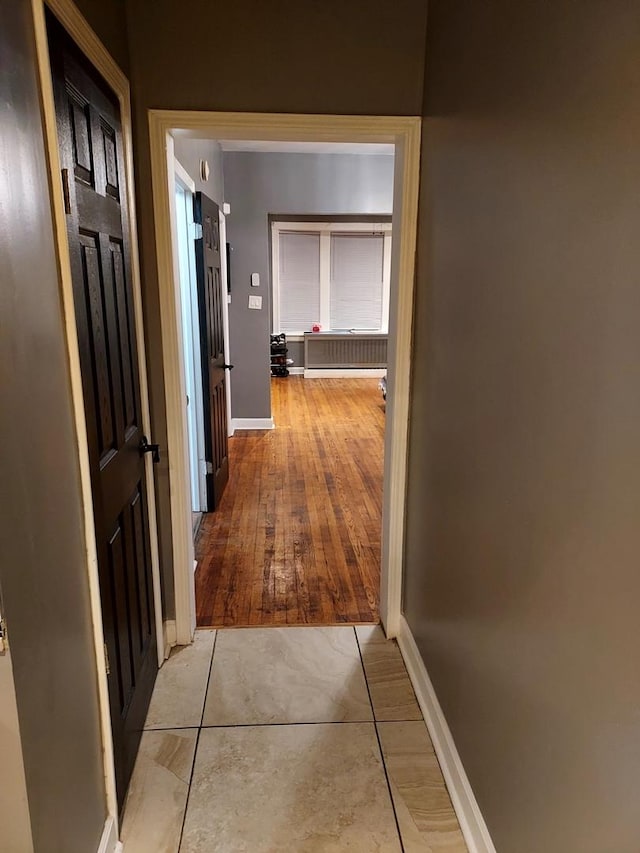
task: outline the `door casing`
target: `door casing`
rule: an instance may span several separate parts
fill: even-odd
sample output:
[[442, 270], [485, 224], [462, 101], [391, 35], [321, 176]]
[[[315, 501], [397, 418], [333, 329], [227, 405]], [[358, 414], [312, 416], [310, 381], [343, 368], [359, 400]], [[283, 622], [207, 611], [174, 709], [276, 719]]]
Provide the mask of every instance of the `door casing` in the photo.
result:
[[[186, 460], [187, 448], [186, 422], [182, 405], [184, 398], [184, 368], [181, 359], [179, 315], [176, 311], [176, 247], [172, 244], [170, 179], [173, 160], [173, 130], [185, 131], [194, 137], [222, 140], [395, 143], [393, 219], [394, 231], [389, 327], [390, 337], [385, 442], [380, 605], [381, 618], [388, 638], [397, 637], [401, 625], [403, 564], [414, 281], [420, 159], [421, 118], [417, 116], [352, 116], [210, 112], [206, 111], [149, 110], [149, 119], [153, 197], [167, 417], [168, 451], [172, 460]], [[174, 462], [171, 495], [171, 506], [177, 643], [189, 643], [195, 628], [195, 594], [193, 574], [188, 568], [193, 565], [193, 546], [189, 512], [189, 482], [186, 462], [181, 466]]]
[[[63, 193], [60, 177], [60, 159], [45, 17], [45, 4], [117, 96], [120, 106], [125, 164], [126, 191], [128, 204], [135, 328], [137, 335], [142, 425], [145, 434], [151, 435], [147, 376], [134, 190], [131, 112], [129, 82], [71, 0], [31, 0], [36, 40], [37, 71], [42, 105], [54, 226], [54, 236], [59, 267], [60, 287], [74, 416], [83, 508], [84, 532], [87, 561], [86, 565], [93, 627], [103, 748], [107, 817], [103, 839], [118, 838], [118, 816], [113, 747], [104, 645], [104, 639], [87, 436], [70, 258]], [[145, 473], [155, 613], [155, 627], [159, 667], [164, 660], [165, 644], [163, 631], [154, 479], [150, 454], [146, 454]]]

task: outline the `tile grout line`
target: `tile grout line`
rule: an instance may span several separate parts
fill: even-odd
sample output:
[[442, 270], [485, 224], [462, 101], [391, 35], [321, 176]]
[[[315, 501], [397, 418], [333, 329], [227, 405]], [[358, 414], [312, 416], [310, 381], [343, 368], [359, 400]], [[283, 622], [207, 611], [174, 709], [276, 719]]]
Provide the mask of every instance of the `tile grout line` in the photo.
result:
[[401, 853], [405, 853], [405, 848], [400, 827], [388, 772], [378, 728], [378, 723], [372, 699], [361, 647], [355, 626], [353, 628], [360, 659], [372, 713], [374, 728], [378, 745], [382, 766], [384, 773], [396, 826]]
[[213, 663], [218, 637], [218, 630], [216, 630], [212, 650], [209, 668], [206, 683], [200, 723], [197, 730], [196, 740], [194, 749], [193, 760], [189, 779], [187, 795], [183, 815], [179, 841], [177, 846], [176, 853], [180, 853], [180, 849], [182, 845], [187, 812], [193, 780], [201, 732], [202, 732], [204, 716], [208, 695], [209, 686], [211, 678]]
[[[371, 717], [366, 719], [350, 720], [324, 720], [308, 721], [308, 720], [288, 722], [260, 723], [229, 723], [215, 724], [202, 726], [203, 729], [222, 729], [245, 728], [295, 727], [299, 726], [360, 725], [370, 723], [374, 721]], [[400, 720], [396, 722], [413, 722], [410, 720]]]
[[[359, 725], [374, 722], [371, 718], [355, 720], [325, 720], [263, 723], [258, 722], [248, 723], [224, 723], [205, 725], [160, 726], [142, 730], [146, 732], [175, 731], [184, 731], [204, 729], [262, 728], [293, 726], [345, 725]], [[409, 718], [403, 719], [383, 720], [377, 721], [383, 723], [400, 723], [425, 722], [421, 719]]]

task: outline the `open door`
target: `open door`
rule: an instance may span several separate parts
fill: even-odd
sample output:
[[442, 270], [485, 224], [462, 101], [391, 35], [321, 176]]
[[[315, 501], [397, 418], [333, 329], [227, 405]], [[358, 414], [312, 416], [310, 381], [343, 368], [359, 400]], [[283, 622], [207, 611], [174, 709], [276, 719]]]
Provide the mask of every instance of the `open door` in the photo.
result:
[[202, 236], [195, 241], [200, 329], [205, 436], [205, 454], [207, 469], [207, 511], [213, 511], [218, 506], [229, 477], [226, 394], [226, 370], [233, 366], [225, 363], [224, 355], [224, 334], [223, 301], [226, 297], [226, 288], [222, 282], [219, 218], [219, 207], [202, 192], [197, 192], [195, 197], [194, 220], [202, 226]]
[[120, 111], [116, 96], [52, 17], [47, 19], [67, 225], [82, 376], [103, 621], [118, 804], [121, 809], [133, 768], [157, 671], [156, 635], [144, 460], [150, 450], [157, 458], [157, 447], [148, 444], [141, 427], [140, 382], [134, 316], [130, 252]]

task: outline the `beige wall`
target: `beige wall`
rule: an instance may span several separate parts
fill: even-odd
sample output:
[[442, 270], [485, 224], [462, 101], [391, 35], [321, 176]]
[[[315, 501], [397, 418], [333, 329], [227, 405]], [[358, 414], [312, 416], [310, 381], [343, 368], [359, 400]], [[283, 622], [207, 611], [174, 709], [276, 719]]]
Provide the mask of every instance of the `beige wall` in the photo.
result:
[[[150, 172], [147, 114], [148, 108], [281, 112], [419, 115], [421, 110], [426, 16], [425, 0], [400, 0], [392, 5], [384, 0], [328, 0], [322, 3], [302, 3], [297, 0], [284, 0], [276, 5], [255, 0], [228, 3], [194, 0], [187, 8], [174, 0], [158, 0], [150, 13], [148, 0], [129, 0], [127, 7], [136, 154], [137, 199], [148, 350], [150, 397], [155, 440], [166, 448], [165, 408]], [[163, 587], [168, 616], [174, 612], [170, 523], [168, 460], [164, 451], [156, 470]]]
[[[0, 379], [2, 402], [0, 406], [0, 575], [9, 634], [34, 846], [37, 853], [86, 853], [97, 850], [106, 815], [94, 645], [89, 600], [77, 453], [50, 207], [35, 66], [33, 25], [29, 0], [0, 4], [0, 53], [5, 70], [0, 76]], [[0, 762], [0, 787], [4, 785], [4, 753]], [[0, 849], [4, 849], [0, 826]]]
[[640, 774], [640, 619], [640, 238], [640, 5], [632, 0], [558, 0], [554, 3], [434, 0], [430, 3], [411, 432], [405, 609], [499, 853], [637, 853], [640, 841], [640, 810], [636, 799]]
[[76, 6], [96, 33], [125, 74], [129, 74], [129, 59], [125, 8], [126, 0], [74, 0]]

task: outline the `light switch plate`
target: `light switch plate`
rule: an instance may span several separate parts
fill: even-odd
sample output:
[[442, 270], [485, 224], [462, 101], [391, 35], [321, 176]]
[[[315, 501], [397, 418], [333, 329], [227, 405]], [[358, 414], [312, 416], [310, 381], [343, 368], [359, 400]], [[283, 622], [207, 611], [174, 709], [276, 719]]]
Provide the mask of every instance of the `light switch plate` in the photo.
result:
[[260, 278], [259, 273], [256, 272], [251, 274], [251, 286], [254, 287], [258, 287], [260, 284]]
[[248, 307], [251, 309], [262, 309], [262, 296], [256, 296], [250, 295], [248, 301]]

